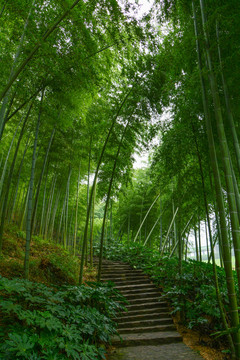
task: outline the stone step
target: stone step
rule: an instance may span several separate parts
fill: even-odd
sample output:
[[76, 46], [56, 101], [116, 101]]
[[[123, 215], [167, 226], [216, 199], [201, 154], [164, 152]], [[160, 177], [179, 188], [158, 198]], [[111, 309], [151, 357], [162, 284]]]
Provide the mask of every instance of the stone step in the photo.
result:
[[[122, 290], [121, 293], [124, 297], [125, 296], [133, 294], [141, 294], [143, 293], [143, 289], [133, 289], [135, 288], [128, 290]], [[161, 294], [157, 288], [155, 287], [150, 283], [151, 288], [150, 286], [149, 290], [147, 287], [144, 291], [149, 293], [153, 292], [153, 293], [158, 291], [160, 296], [161, 296]]]
[[107, 270], [102, 270], [101, 275], [101, 276], [105, 275], [114, 276], [116, 277], [124, 275], [126, 276], [131, 275], [131, 276], [144, 275], [142, 271], [138, 270], [126, 269], [125, 270], [121, 269], [115, 269], [117, 270], [111, 269], [105, 269]]
[[139, 278], [141, 279], [136, 278], [124, 279], [116, 280], [113, 278], [101, 278], [101, 281], [109, 282], [109, 281], [114, 283], [117, 286], [137, 285], [145, 285], [149, 284], [150, 285], [154, 285], [148, 280], [150, 279], [144, 278]]
[[[125, 314], [125, 316], [123, 316], [113, 319], [120, 324], [127, 321], [130, 322], [145, 320], [147, 320], [152, 319], [150, 320], [165, 318], [167, 319], [169, 314], [168, 313], [167, 311], [163, 312], [151, 312], [147, 311], [149, 312], [143, 312], [145, 313], [141, 314], [138, 312], [136, 312], [136, 314], [131, 315], [128, 313]], [[172, 319], [169, 315], [169, 319], [172, 321]]]
[[148, 346], [135, 346], [114, 348], [112, 353], [108, 355], [108, 360], [169, 360], [203, 360], [203, 357], [197, 353], [181, 342], [176, 343], [164, 344]]
[[159, 325], [169, 325], [169, 324], [173, 325], [172, 320], [171, 318], [162, 318], [152, 319], [138, 320], [130, 321], [127, 317], [127, 321], [119, 324], [119, 329], [130, 328], [134, 328], [147, 327]]
[[162, 309], [166, 309], [168, 304], [159, 302], [154, 301], [156, 302], [151, 302], [138, 304], [134, 304], [126, 305], [127, 310], [135, 310], [148, 309], [157, 308]]
[[[118, 271], [133, 271], [138, 269], [132, 269], [130, 266], [126, 265], [127, 266], [119, 265], [116, 266], [112, 265], [104, 265], [106, 266], [102, 266], [102, 271], [109, 271], [113, 272]], [[137, 270], [140, 271], [142, 270]]]
[[174, 343], [182, 341], [180, 334], [175, 331], [168, 331], [164, 332], [151, 332], [147, 333], [127, 334], [122, 334], [121, 336], [121, 340], [118, 336], [114, 336], [112, 339], [112, 345], [116, 347], [138, 346], [145, 345], [158, 345], [165, 344]]
[[137, 289], [141, 290], [140, 289], [144, 290], [145, 289], [156, 289], [156, 287], [152, 284], [135, 284], [131, 285], [118, 285], [114, 287], [120, 291], [130, 290], [134, 289], [138, 290]]
[[145, 305], [149, 303], [153, 303], [153, 302], [158, 300], [156, 299], [160, 296], [158, 295], [156, 296], [149, 297], [147, 296], [141, 298], [137, 297], [139, 298], [127, 299], [127, 300], [129, 304], [130, 305], [141, 304], [145, 304]]
[[[114, 266], [116, 265], [131, 266], [128, 264], [120, 261], [116, 261], [105, 259], [103, 260], [102, 261], [102, 265], [110, 265]], [[93, 263], [98, 265], [99, 264], [99, 260], [97, 259], [93, 259]]]
[[129, 274], [130, 275], [120, 274], [116, 276], [116, 274], [112, 275], [104, 274], [101, 275], [101, 280], [111, 280], [115, 282], [120, 281], [136, 280], [140, 281], [141, 280], [148, 279], [146, 280], [150, 281], [148, 277], [146, 275], [140, 274], [135, 275]]
[[152, 333], [155, 332], [160, 332], [173, 331], [175, 330], [175, 326], [172, 324], [167, 324], [165, 325], [159, 325], [147, 327], [125, 328], [120, 328], [119, 327], [118, 332], [122, 337], [122, 335], [131, 334], [146, 334], [150, 332]]
[[135, 310], [133, 309], [129, 309], [128, 307], [128, 311], [125, 312], [121, 314], [121, 317], [125, 317], [138, 315], [142, 315], [149, 314], [149, 316], [153, 313], [164, 313], [169, 314], [168, 308], [166, 306], [162, 307], [161, 308], [158, 304], [157, 306], [153, 306], [149, 308], [145, 308], [139, 309], [139, 308]]
[[102, 282], [110, 282], [114, 284], [116, 286], [114, 287], [121, 286], [138, 285], [150, 285], [152, 286], [148, 279], [138, 280], [130, 280], [116, 281], [113, 279], [101, 279]]
[[161, 294], [155, 290], [155, 293], [154, 291], [150, 292], [147, 291], [145, 292], [134, 294], [135, 293], [128, 294], [124, 294], [124, 297], [129, 301], [133, 299], [137, 299], [152, 298], [160, 298], [161, 296]]

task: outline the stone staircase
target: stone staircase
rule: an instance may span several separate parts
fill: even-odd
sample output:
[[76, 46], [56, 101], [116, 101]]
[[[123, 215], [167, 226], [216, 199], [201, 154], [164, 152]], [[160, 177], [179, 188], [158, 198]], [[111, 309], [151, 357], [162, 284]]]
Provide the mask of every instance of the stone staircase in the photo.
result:
[[109, 360], [167, 360], [175, 359], [194, 360], [200, 360], [202, 357], [183, 344], [181, 336], [176, 330], [168, 310], [167, 302], [160, 300], [161, 295], [159, 290], [142, 271], [134, 269], [129, 265], [124, 263], [105, 260], [103, 262], [101, 281], [111, 281], [115, 283], [116, 287], [127, 300], [129, 304], [126, 307], [128, 311], [120, 315], [116, 320], [118, 324], [118, 332], [121, 338], [115, 335], [112, 339], [112, 346], [116, 349], [108, 357]]

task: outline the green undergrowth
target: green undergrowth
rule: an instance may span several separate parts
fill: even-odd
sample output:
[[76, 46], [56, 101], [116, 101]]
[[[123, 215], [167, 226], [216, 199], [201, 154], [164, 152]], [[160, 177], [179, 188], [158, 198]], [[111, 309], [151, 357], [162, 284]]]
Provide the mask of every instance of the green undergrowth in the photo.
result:
[[0, 359], [9, 360], [20, 360], [24, 359], [33, 360], [38, 360], [42, 359], [53, 360], [71, 359], [92, 360], [105, 358], [105, 344], [110, 341], [110, 336], [116, 333], [116, 324], [111, 320], [119, 311], [123, 310], [123, 306], [119, 304], [124, 298], [110, 284], [92, 283], [80, 286], [47, 287], [46, 285], [32, 282], [21, 279], [9, 279], [0, 277], [0, 312], [1, 316], [0, 339]]
[[[135, 268], [141, 268], [146, 274], [150, 275], [154, 282], [162, 289], [163, 297], [167, 298], [172, 308], [172, 313], [178, 313], [182, 315], [182, 320], [188, 328], [198, 329], [201, 332], [211, 334], [222, 330], [223, 328], [220, 312], [217, 300], [213, 274], [213, 269], [211, 264], [190, 260], [182, 262], [182, 276], [179, 275], [179, 263], [177, 258], [160, 257], [159, 252], [138, 244], [129, 245], [117, 244], [116, 246], [112, 245], [105, 249], [103, 254], [108, 258], [114, 260], [118, 260], [129, 263]], [[217, 267], [220, 290], [224, 306], [227, 314], [229, 309], [225, 276], [224, 269]], [[236, 273], [234, 273], [236, 285], [237, 281]]]
[[[40, 282], [47, 284], [53, 284], [57, 285], [68, 284], [77, 284], [79, 273], [80, 263], [79, 259], [71, 254], [60, 245], [33, 235], [31, 244], [30, 263], [30, 280]], [[0, 267], [0, 275], [1, 275], [10, 279], [15, 277], [24, 278], [24, 272], [25, 241], [26, 233], [12, 226], [7, 228], [4, 234], [3, 245], [3, 258], [1, 258]], [[96, 274], [94, 269], [86, 269], [84, 279], [85, 281], [94, 280]]]

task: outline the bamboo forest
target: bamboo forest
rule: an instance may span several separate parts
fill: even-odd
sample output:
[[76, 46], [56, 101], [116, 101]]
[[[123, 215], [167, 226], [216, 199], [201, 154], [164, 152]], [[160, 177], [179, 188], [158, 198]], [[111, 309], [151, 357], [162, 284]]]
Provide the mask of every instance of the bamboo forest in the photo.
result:
[[234, 0], [0, 0], [0, 310], [0, 360], [102, 360], [240, 360], [240, 87], [240, 1]]

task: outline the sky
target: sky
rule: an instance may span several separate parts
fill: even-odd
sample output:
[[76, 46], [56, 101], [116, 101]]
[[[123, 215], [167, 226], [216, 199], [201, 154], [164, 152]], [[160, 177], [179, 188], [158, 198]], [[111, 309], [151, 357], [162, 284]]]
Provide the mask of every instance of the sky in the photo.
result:
[[[128, 0], [128, 3], [131, 4], [136, 5], [136, 3], [137, 1], [139, 5], [137, 10], [133, 12], [130, 12], [130, 14], [138, 20], [139, 20], [147, 13], [148, 13], [151, 8], [154, 1], [155, 0], [137, 0], [139, 1], [132, 0]], [[120, 1], [120, 6], [121, 4], [124, 1]]]
[[148, 162], [148, 152], [142, 152], [140, 155], [136, 153], [133, 155], [135, 160], [134, 165], [133, 163], [133, 168], [135, 169], [142, 168], [146, 167]]

